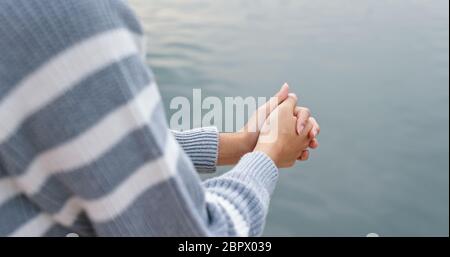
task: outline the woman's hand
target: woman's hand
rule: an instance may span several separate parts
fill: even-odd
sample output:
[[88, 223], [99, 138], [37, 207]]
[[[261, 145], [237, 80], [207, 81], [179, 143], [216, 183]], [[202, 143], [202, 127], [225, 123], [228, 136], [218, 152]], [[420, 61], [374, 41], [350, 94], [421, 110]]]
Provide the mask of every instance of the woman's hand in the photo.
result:
[[[253, 151], [257, 143], [261, 128], [266, 120], [275, 108], [281, 103], [288, 98], [289, 90], [289, 86], [285, 83], [275, 95], [268, 101], [257, 109], [249, 119], [246, 125], [242, 129], [235, 133], [221, 133], [219, 139], [219, 144], [218, 165], [229, 165], [237, 163], [242, 156], [247, 153]], [[310, 141], [309, 147], [313, 149], [318, 148], [318, 142], [316, 137], [320, 131], [319, 126], [314, 118], [310, 117], [310, 113], [308, 109], [303, 107], [296, 107], [293, 111], [293, 115], [297, 116], [297, 126], [296, 124], [297, 133], [300, 133], [308, 122], [313, 123], [313, 128], [309, 131]], [[303, 161], [309, 159], [309, 152], [306, 148], [299, 156], [298, 160]]]
[[278, 92], [265, 103], [258, 108], [249, 119], [247, 123], [239, 132], [244, 134], [246, 138], [249, 145], [250, 151], [252, 151], [256, 145], [259, 135], [261, 129], [263, 125], [267, 118], [274, 109], [278, 107], [278, 105], [288, 98], [289, 90], [289, 86], [285, 82], [282, 86]]
[[257, 109], [249, 119], [245, 126], [237, 132], [233, 133], [220, 133], [219, 140], [219, 148], [218, 161], [217, 165], [231, 165], [237, 163], [243, 155], [253, 150], [257, 142], [262, 125], [272, 111], [282, 102], [288, 97], [289, 89], [289, 85], [284, 84], [276, 94], [268, 101]]
[[[309, 109], [304, 107], [299, 107], [297, 106], [294, 111], [294, 114], [297, 118], [297, 124], [296, 129], [298, 134], [300, 135], [305, 128], [305, 127], [308, 122], [312, 124], [313, 126], [311, 130], [309, 131], [308, 136], [310, 139], [309, 147], [312, 149], [316, 149], [319, 146], [317, 138], [316, 138], [320, 132], [320, 127], [315, 118], [309, 116], [311, 115], [311, 114]], [[301, 154], [298, 159], [300, 161], [304, 161], [308, 159], [309, 157], [309, 150], [305, 149]]]
[[[267, 102], [258, 108], [258, 109], [252, 116], [244, 127], [239, 132], [243, 133], [242, 138], [247, 150], [252, 151], [256, 145], [262, 126], [273, 110], [279, 106], [282, 102], [288, 98], [289, 92], [289, 87], [286, 82], [275, 95]], [[316, 138], [320, 132], [320, 128], [315, 118], [309, 116], [311, 115], [309, 108], [297, 106], [294, 111], [294, 114], [297, 118], [297, 132], [299, 135], [305, 127], [306, 123], [311, 122], [313, 126], [308, 135], [311, 140], [309, 146], [311, 149], [315, 149], [319, 146], [317, 138]], [[305, 149], [299, 157], [298, 161], [306, 161], [309, 157], [309, 150]]]
[[[313, 130], [315, 124], [313, 119], [309, 117], [309, 112], [304, 109], [296, 109], [297, 98], [294, 94], [290, 94], [288, 98], [283, 102], [273, 111], [265, 122], [261, 130], [261, 133], [254, 151], [258, 151], [263, 152], [269, 156], [279, 168], [292, 166], [296, 160], [301, 159], [303, 154], [304, 150], [310, 146], [311, 142], [310, 136], [316, 134], [317, 132]], [[298, 117], [294, 114], [301, 115]]]

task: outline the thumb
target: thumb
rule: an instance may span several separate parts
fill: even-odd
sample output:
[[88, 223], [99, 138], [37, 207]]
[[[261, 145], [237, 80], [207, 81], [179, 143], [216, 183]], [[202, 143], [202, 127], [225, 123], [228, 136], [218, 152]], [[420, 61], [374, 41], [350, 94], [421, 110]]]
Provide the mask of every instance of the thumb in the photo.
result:
[[289, 87], [287, 83], [284, 83], [280, 89], [274, 96], [270, 98], [268, 102], [267, 102], [261, 107], [265, 109], [264, 110], [265, 118], [267, 118], [274, 109], [282, 102], [286, 99], [287, 99], [289, 92]]
[[274, 97], [278, 98], [278, 104], [285, 100], [288, 96], [289, 90], [289, 85], [286, 83], [284, 83], [280, 89], [275, 95]]
[[294, 114], [294, 110], [297, 105], [298, 97], [293, 93], [289, 93], [287, 99], [283, 102], [280, 104], [280, 108], [285, 108], [293, 112]]
[[254, 115], [250, 118], [248, 123], [247, 125], [249, 130], [255, 129], [254, 127], [256, 126], [256, 130], [253, 131], [259, 131], [262, 127], [264, 123], [264, 122], [273, 110], [278, 107], [280, 103], [284, 101], [288, 96], [289, 92], [289, 87], [287, 83], [284, 83], [278, 92], [272, 97], [264, 104], [260, 106]]

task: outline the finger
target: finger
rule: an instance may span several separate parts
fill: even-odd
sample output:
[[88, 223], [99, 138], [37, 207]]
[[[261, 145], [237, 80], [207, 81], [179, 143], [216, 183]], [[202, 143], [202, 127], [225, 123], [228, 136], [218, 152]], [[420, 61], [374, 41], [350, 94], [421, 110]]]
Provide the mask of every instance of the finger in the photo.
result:
[[265, 103], [259, 107], [257, 111], [256, 110], [256, 115], [254, 115], [250, 118], [248, 122], [249, 126], [256, 126], [256, 128], [252, 128], [257, 131], [262, 128], [264, 122], [273, 110], [278, 107], [280, 103], [284, 101], [288, 96], [289, 91], [289, 87], [287, 83], [284, 83], [278, 92]]
[[301, 134], [306, 124], [306, 123], [310, 117], [310, 110], [307, 108], [303, 107], [299, 107], [297, 106], [294, 111], [294, 113], [297, 117], [297, 124], [296, 128], [297, 130], [297, 134]]
[[298, 158], [297, 160], [301, 161], [305, 161], [309, 159], [309, 152], [308, 150], [304, 150]]
[[313, 128], [314, 125], [313, 124], [310, 119], [308, 119], [303, 130], [302, 131], [300, 135], [303, 135], [308, 137], [310, 133], [310, 132]]
[[280, 103], [285, 100], [288, 96], [289, 90], [289, 85], [286, 83], [285, 83], [281, 86], [280, 90], [274, 96], [278, 98], [278, 103]]
[[287, 99], [280, 104], [280, 107], [285, 108], [286, 108], [292, 112], [290, 113], [293, 113], [297, 104], [298, 98], [295, 93], [289, 93]]
[[278, 92], [272, 97], [263, 105], [263, 107], [266, 111], [266, 117], [282, 102], [288, 97], [289, 91], [289, 87], [287, 83], [284, 83]]
[[318, 140], [315, 138], [313, 138], [310, 143], [309, 146], [311, 149], [316, 149], [319, 145]]
[[310, 117], [309, 120], [313, 125], [313, 129], [310, 132], [309, 136], [310, 138], [314, 138], [317, 137], [320, 132], [320, 127], [318, 123], [314, 117]]

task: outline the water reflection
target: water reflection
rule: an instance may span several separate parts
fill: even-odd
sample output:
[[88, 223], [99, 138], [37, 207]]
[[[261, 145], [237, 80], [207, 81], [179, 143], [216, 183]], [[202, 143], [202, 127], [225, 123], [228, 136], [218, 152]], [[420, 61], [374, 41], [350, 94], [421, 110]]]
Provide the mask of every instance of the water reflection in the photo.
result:
[[332, 1], [302, 0], [298, 1], [240, 0], [217, 1], [197, 0], [188, 1], [174, 0], [131, 0], [132, 4], [142, 18], [148, 37], [148, 61], [156, 74], [167, 107], [172, 96], [192, 96], [192, 88], [202, 88], [207, 95], [223, 96], [270, 96], [284, 81], [288, 81], [300, 97], [301, 103], [310, 107], [322, 125], [321, 148], [313, 152], [311, 160], [288, 170], [282, 170], [279, 184], [274, 196], [265, 233], [269, 235], [346, 235], [365, 236], [370, 233], [382, 235], [448, 235], [449, 219], [449, 163], [448, 159], [449, 53], [448, 1], [441, 0], [431, 1], [408, 0]]

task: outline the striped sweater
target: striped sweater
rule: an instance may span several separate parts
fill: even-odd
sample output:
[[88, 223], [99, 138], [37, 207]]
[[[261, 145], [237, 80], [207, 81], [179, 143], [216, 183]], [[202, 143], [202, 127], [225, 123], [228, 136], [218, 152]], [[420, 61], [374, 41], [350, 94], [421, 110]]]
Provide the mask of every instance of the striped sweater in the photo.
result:
[[73, 232], [83, 236], [256, 236], [262, 233], [270, 197], [278, 177], [277, 168], [264, 153], [255, 152], [244, 155], [236, 166], [222, 175], [201, 182], [197, 171], [214, 171], [218, 154], [218, 131], [212, 127], [176, 132], [169, 130], [155, 79], [144, 60], [143, 34], [140, 24], [125, 3], [119, 0], [0, 0], [0, 236], [63, 236]]

